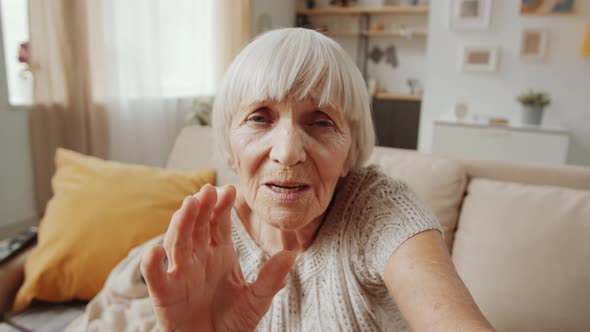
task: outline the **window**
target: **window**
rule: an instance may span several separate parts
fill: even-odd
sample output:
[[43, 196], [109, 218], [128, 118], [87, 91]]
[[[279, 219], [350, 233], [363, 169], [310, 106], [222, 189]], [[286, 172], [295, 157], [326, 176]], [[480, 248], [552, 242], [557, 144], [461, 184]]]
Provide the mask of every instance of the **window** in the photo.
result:
[[3, 37], [3, 45], [8, 93], [9, 100], [10, 105], [28, 105], [32, 104], [32, 87], [33, 85], [31, 72], [27, 70], [27, 64], [19, 62], [19, 48], [22, 43], [28, 42], [29, 38], [28, 19], [28, 2], [23, 0], [1, 0], [0, 6]]
[[159, 0], [159, 7], [160, 57], [162, 92], [165, 97], [183, 97], [199, 95], [212, 95], [214, 83], [213, 72], [213, 15], [213, 1], [209, 0], [205, 1], [179, 0], [172, 1], [168, 0]]

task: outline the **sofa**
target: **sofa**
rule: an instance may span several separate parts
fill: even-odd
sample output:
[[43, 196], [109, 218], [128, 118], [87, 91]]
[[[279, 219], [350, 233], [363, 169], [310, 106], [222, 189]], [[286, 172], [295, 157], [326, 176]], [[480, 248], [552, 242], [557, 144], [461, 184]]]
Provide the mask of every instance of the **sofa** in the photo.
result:
[[[558, 167], [473, 161], [378, 146], [368, 162], [379, 165], [390, 176], [404, 180], [433, 211], [441, 223], [445, 239], [458, 272], [471, 292], [484, 314], [499, 331], [590, 331], [590, 168], [567, 166]], [[200, 167], [215, 167], [217, 174], [217, 184], [236, 183], [236, 176], [222, 163], [213, 158], [210, 128], [194, 126], [184, 129], [177, 138], [166, 167], [170, 169], [188, 170]], [[60, 330], [84, 310], [84, 303], [36, 305], [10, 318], [15, 322], [32, 330], [47, 331]], [[0, 311], [8, 312], [15, 293], [23, 279], [23, 264], [33, 247], [0, 267]], [[0, 331], [13, 331], [7, 324], [1, 323]]]

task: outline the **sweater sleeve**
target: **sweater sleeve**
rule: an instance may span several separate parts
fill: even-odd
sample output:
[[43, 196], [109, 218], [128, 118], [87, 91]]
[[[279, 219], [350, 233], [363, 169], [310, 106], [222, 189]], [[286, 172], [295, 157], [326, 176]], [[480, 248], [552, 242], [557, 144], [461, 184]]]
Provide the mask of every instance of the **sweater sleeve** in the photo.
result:
[[403, 182], [389, 178], [381, 172], [378, 178], [369, 185], [365, 185], [363, 197], [359, 197], [364, 204], [358, 207], [361, 212], [356, 218], [357, 228], [356, 234], [360, 237], [357, 241], [359, 247], [356, 252], [357, 270], [362, 278], [372, 283], [382, 283], [385, 267], [392, 254], [400, 245], [413, 236], [421, 232], [434, 229], [442, 233], [441, 226], [434, 215], [427, 206], [423, 204], [410, 188]]

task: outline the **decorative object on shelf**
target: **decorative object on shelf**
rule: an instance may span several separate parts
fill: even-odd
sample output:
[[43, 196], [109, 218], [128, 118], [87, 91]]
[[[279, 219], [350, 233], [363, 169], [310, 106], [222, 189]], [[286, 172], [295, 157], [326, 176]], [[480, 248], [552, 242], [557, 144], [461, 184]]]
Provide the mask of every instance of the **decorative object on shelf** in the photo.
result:
[[400, 0], [399, 3], [399, 5], [404, 6], [414, 6], [418, 5], [418, 0]]
[[406, 82], [408, 86], [410, 95], [422, 95], [422, 90], [420, 80], [415, 78], [408, 78]]
[[580, 53], [581, 56], [590, 58], [590, 21], [586, 30], [586, 31], [584, 39]]
[[414, 38], [416, 32], [415, 29], [407, 27], [403, 25], [402, 25], [400, 29], [398, 31], [400, 35], [407, 39], [411, 39]]
[[574, 12], [574, 8], [575, 0], [521, 0], [520, 11], [521, 15], [541, 15], [564, 14], [571, 14]]
[[384, 54], [385, 58], [385, 62], [389, 64], [394, 68], [398, 68], [398, 60], [397, 51], [395, 45], [389, 45], [391, 46], [387, 47]]
[[459, 102], [461, 103], [457, 103], [454, 108], [454, 113], [457, 119], [457, 120], [461, 121], [465, 118], [468, 113], [468, 105], [465, 103]]
[[369, 95], [372, 96], [377, 92], [377, 83], [376, 79], [372, 78], [368, 78], [370, 79], [367, 79], [367, 90]]
[[469, 45], [463, 47], [463, 50], [461, 60], [461, 67], [464, 72], [494, 72], [497, 66], [498, 60], [499, 47], [495, 46], [477, 46]]
[[185, 124], [191, 125], [198, 124], [202, 126], [211, 126], [211, 115], [213, 104], [214, 98], [211, 96], [201, 96], [193, 99], [191, 107], [187, 114]]
[[547, 45], [548, 34], [547, 30], [538, 28], [525, 28], [522, 32], [521, 38], [520, 53], [520, 58], [524, 60], [543, 61], [545, 57]]
[[483, 30], [489, 27], [492, 5], [492, 0], [451, 0], [451, 11], [449, 24], [452, 29], [459, 30]]
[[380, 61], [384, 54], [382, 50], [378, 46], [374, 46], [371, 50], [369, 54], [369, 58], [375, 63], [377, 64]]
[[384, 29], [384, 25], [381, 23], [371, 23], [369, 27], [369, 31], [372, 32], [382, 32]]
[[540, 125], [542, 120], [544, 108], [552, 102], [548, 94], [544, 92], [539, 92], [530, 90], [522, 94], [517, 97], [517, 99], [522, 105], [522, 114], [521, 120], [523, 124], [534, 125]]
[[359, 0], [359, 7], [383, 7], [385, 1], [383, 0]]
[[509, 125], [509, 119], [504, 117], [491, 117], [488, 119], [488, 123], [489, 125], [500, 126], [505, 126]]
[[356, 0], [330, 0], [330, 3], [328, 3], [332, 6], [347, 7], [356, 3]]

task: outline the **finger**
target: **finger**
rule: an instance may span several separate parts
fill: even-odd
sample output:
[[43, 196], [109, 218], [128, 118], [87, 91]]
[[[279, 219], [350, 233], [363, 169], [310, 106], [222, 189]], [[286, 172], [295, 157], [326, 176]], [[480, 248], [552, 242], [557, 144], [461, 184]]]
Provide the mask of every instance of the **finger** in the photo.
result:
[[236, 190], [234, 186], [229, 185], [219, 189], [217, 203], [213, 211], [213, 215], [211, 225], [211, 241], [212, 245], [225, 245], [232, 244], [231, 233], [231, 211], [233, 207], [236, 196]]
[[194, 221], [199, 213], [199, 203], [193, 196], [188, 196], [183, 201], [183, 203], [180, 209], [174, 213], [164, 239], [164, 245], [169, 261], [168, 271], [171, 271], [177, 268], [177, 266], [187, 265], [189, 262], [193, 248], [193, 243], [191, 235], [194, 225]]
[[200, 203], [200, 212], [196, 219], [192, 233], [193, 249], [198, 255], [204, 252], [209, 245], [210, 235], [210, 227], [211, 215], [217, 200], [217, 191], [214, 186], [207, 184], [193, 197], [198, 199]]
[[157, 298], [164, 294], [167, 283], [167, 277], [166, 268], [163, 262], [165, 255], [165, 249], [158, 245], [148, 249], [143, 255], [140, 265], [141, 273], [147, 285], [150, 296]]
[[296, 259], [296, 253], [289, 251], [281, 251], [270, 258], [270, 259], [263, 267], [256, 281], [252, 285], [252, 290], [255, 297], [264, 300], [271, 301], [275, 294], [283, 288], [286, 284], [286, 278]]

